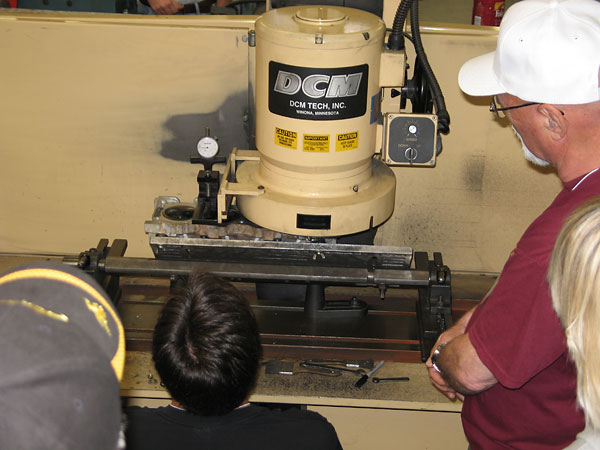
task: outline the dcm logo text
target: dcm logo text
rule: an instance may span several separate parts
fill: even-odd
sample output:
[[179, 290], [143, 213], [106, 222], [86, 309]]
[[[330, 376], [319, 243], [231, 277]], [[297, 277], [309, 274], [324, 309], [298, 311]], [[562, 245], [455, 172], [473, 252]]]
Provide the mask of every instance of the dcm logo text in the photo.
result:
[[297, 74], [290, 72], [279, 70], [274, 88], [276, 92], [289, 95], [293, 95], [301, 90], [305, 95], [312, 98], [320, 98], [324, 97], [329, 98], [348, 97], [357, 95], [362, 77], [362, 72], [345, 75], [335, 75], [331, 76], [323, 74], [315, 74], [307, 76], [304, 80]]

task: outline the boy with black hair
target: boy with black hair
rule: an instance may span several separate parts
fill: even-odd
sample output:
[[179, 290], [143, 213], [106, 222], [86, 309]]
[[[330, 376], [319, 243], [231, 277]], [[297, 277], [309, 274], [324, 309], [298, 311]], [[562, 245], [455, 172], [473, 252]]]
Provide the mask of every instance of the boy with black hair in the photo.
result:
[[126, 432], [128, 448], [146, 450], [172, 448], [204, 448], [214, 450], [287, 449], [335, 450], [342, 449], [333, 426], [319, 413], [290, 409], [283, 412], [249, 404], [248, 399], [256, 384], [261, 354], [261, 345], [256, 321], [250, 307], [239, 290], [227, 281], [210, 274], [192, 274], [185, 288], [167, 302], [155, 328], [153, 340], [153, 357], [155, 365], [163, 383], [174, 400], [169, 406], [154, 409], [134, 407], [127, 408], [129, 425]]

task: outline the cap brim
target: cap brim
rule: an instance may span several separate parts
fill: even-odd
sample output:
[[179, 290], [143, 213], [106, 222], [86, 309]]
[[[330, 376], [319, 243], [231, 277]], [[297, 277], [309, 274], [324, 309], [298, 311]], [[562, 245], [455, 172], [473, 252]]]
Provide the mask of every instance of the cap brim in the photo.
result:
[[491, 52], [474, 58], [464, 63], [459, 72], [458, 77], [458, 82], [462, 91], [471, 96], [489, 96], [504, 93], [506, 91], [499, 82], [493, 69], [495, 52]]
[[[96, 343], [99, 352], [109, 359], [119, 381], [122, 377], [125, 358], [125, 343], [123, 326], [112, 302], [98, 283], [90, 276], [78, 268], [51, 262], [38, 262], [14, 268], [4, 274], [0, 274], [0, 299], [16, 299], [25, 301], [25, 305], [17, 302], [21, 306], [34, 309], [39, 307], [56, 315], [67, 317], [70, 324]], [[13, 305], [12, 300], [6, 300], [8, 305]]]

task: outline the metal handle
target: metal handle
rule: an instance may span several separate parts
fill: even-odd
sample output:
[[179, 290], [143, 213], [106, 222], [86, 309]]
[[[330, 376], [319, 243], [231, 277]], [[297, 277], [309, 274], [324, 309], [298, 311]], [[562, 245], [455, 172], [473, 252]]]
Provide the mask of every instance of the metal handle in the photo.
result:
[[372, 382], [373, 380], [373, 383], [387, 382], [398, 381], [408, 381], [410, 380], [409, 377], [397, 377], [383, 378], [373, 377]]

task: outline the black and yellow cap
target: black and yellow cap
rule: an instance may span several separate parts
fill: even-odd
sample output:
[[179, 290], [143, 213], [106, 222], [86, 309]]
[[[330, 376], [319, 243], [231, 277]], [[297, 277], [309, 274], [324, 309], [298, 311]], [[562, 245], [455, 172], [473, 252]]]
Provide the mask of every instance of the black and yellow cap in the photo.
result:
[[0, 416], [0, 448], [82, 448], [115, 449], [121, 422], [120, 413], [119, 381], [122, 377], [125, 357], [124, 331], [114, 305], [96, 281], [78, 268], [54, 263], [38, 263], [16, 268], [0, 276], [0, 334], [2, 342], [0, 346], [0, 407], [3, 412]]

